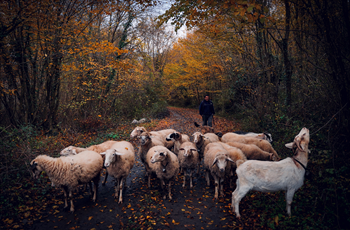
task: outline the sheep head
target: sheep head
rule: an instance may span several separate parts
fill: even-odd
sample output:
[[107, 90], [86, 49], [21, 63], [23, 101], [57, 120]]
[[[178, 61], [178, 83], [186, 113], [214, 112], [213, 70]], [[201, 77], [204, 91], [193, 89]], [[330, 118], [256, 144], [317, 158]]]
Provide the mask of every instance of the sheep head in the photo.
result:
[[147, 132], [142, 132], [142, 133], [139, 137], [141, 144], [141, 145], [145, 145], [151, 141], [151, 135]]
[[151, 158], [151, 163], [161, 162], [165, 160], [167, 156], [168, 152], [164, 150], [155, 150], [155, 152], [153, 156]]
[[130, 137], [131, 139], [139, 136], [144, 132], [148, 132], [147, 131], [144, 127], [140, 127], [138, 126], [131, 132]]
[[193, 151], [197, 151], [197, 149], [192, 149], [194, 148], [188, 147], [186, 146], [185, 148], [181, 148], [178, 150], [183, 151], [184, 151], [183, 155], [184, 157], [188, 157], [192, 155], [193, 155]]
[[76, 150], [74, 146], [70, 146], [66, 148], [61, 151], [60, 154], [62, 156], [76, 155], [77, 154]]
[[308, 129], [304, 127], [304, 129], [303, 127], [297, 136], [296, 135], [293, 142], [285, 144], [286, 147], [291, 149], [296, 148], [301, 151], [303, 152], [308, 151], [308, 146], [310, 138], [309, 134], [309, 130]]
[[114, 161], [115, 163], [116, 157], [116, 156], [123, 155], [125, 154], [121, 152], [116, 149], [109, 149], [104, 152], [100, 153], [101, 155], [105, 155], [105, 160], [104, 165], [105, 167], [109, 167]]
[[192, 136], [194, 137], [194, 142], [195, 144], [200, 143], [203, 139], [204, 138], [206, 137], [201, 133], [199, 132], [195, 132]]
[[40, 166], [36, 160], [35, 158], [30, 164], [32, 173], [34, 179], [38, 179], [40, 175], [43, 170], [41, 166], [40, 168]]
[[170, 134], [166, 137], [167, 142], [168, 141], [173, 141], [171, 140], [175, 141], [180, 140], [181, 136], [181, 134], [177, 132], [175, 132]]
[[216, 164], [216, 165], [221, 173], [225, 172], [226, 166], [227, 166], [227, 162], [229, 161], [233, 163], [235, 163], [232, 159], [225, 154], [218, 154], [215, 158], [213, 162], [212, 167]]

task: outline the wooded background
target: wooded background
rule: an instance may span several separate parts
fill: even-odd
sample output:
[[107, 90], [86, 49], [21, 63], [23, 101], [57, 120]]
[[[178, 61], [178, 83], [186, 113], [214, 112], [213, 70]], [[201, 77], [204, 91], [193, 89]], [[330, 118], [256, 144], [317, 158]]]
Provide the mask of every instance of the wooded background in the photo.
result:
[[[342, 204], [349, 204], [348, 190], [350, 170], [348, 157], [350, 125], [350, 4], [348, 0], [258, 0], [254, 1], [216, 0], [175, 0], [167, 11], [157, 17], [151, 11], [162, 1], [142, 0], [53, 0], [5, 0], [0, 2], [0, 127], [3, 177], [11, 179], [11, 170], [22, 164], [13, 165], [14, 149], [34, 134], [56, 135], [69, 130], [86, 130], [101, 125], [118, 124], [135, 118], [164, 116], [168, 105], [197, 108], [204, 95], [208, 93], [213, 101], [217, 114], [237, 120], [245, 131], [267, 131], [273, 134], [277, 150], [298, 133], [301, 127], [306, 126], [311, 132], [312, 157], [321, 161], [315, 173], [324, 171], [330, 180], [322, 181], [322, 186], [334, 188], [327, 194], [332, 198], [324, 198], [324, 203], [336, 203], [336, 209], [329, 212], [333, 223], [341, 227], [341, 218], [349, 219], [350, 213]], [[178, 29], [185, 25], [189, 31], [180, 38], [165, 22], [171, 23]]]

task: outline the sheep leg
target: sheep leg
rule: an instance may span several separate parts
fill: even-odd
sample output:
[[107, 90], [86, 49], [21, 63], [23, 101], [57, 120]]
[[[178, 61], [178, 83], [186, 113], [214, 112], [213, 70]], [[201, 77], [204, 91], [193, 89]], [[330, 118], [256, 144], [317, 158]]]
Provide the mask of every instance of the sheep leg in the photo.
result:
[[212, 176], [214, 177], [215, 191], [214, 199], [216, 199], [217, 201], [218, 197], [219, 183], [219, 178], [215, 175], [216, 176]]
[[207, 186], [210, 186], [209, 171], [207, 170], [206, 170], [206, 178]]
[[[91, 181], [87, 183], [89, 184], [89, 190], [92, 198], [93, 196], [93, 189]], [[86, 184], [85, 183], [85, 185], [86, 185]]]
[[108, 177], [108, 172], [106, 168], [106, 173], [104, 179], [102, 183], [102, 185], [105, 185]]
[[221, 177], [219, 182], [220, 186], [220, 196], [223, 197], [224, 197], [223, 187], [224, 181], [223, 177], [222, 179]]
[[115, 197], [117, 200], [119, 196], [120, 184], [120, 179], [118, 178], [116, 178], [115, 185]]
[[148, 176], [148, 188], [152, 187], [151, 186], [150, 184], [151, 180], [151, 173], [149, 173]]
[[65, 199], [65, 204], [64, 208], [65, 210], [68, 206], [68, 197], [67, 199], [68, 188], [65, 186], [63, 186], [63, 190]]
[[124, 180], [122, 177], [120, 180], [120, 184], [119, 191], [120, 193], [119, 198], [119, 202], [117, 203], [122, 203], [122, 198], [123, 200], [122, 195], [122, 193], [124, 185]]
[[97, 196], [98, 188], [100, 177], [100, 173], [98, 173], [93, 179], [94, 184], [93, 191], [94, 193], [93, 198], [93, 202], [96, 202], [97, 200]]
[[171, 182], [169, 179], [168, 188], [168, 195], [170, 200], [172, 200], [171, 187]]
[[197, 174], [199, 174], [200, 166], [200, 164], [197, 164]]
[[72, 192], [73, 191], [69, 190], [69, 195], [71, 206], [70, 211], [73, 212], [74, 212], [74, 208], [73, 199]]
[[193, 170], [191, 169], [190, 173], [189, 177], [190, 175], [190, 187], [192, 190], [193, 186]]
[[188, 170], [184, 169], [184, 176], [183, 183], [182, 187], [184, 188], [185, 187], [186, 179], [187, 171]]
[[287, 212], [290, 218], [291, 214], [291, 205], [295, 191], [296, 190], [287, 190], [286, 193], [286, 206]]

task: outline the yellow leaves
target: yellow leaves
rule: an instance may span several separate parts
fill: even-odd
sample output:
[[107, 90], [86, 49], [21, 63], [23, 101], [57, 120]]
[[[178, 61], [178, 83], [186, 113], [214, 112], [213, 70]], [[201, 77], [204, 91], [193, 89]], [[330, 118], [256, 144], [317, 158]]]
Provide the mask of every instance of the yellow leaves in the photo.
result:
[[174, 225], [179, 225], [181, 223], [177, 222], [173, 219], [172, 222]]
[[93, 217], [94, 216], [89, 216], [91, 217], [88, 217], [89, 222]]

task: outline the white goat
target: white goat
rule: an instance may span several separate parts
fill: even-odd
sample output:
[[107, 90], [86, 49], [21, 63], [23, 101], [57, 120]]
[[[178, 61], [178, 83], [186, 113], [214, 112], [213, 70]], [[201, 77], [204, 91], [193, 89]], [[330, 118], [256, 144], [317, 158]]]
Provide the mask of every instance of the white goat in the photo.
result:
[[288, 215], [291, 216], [291, 205], [294, 194], [303, 184], [306, 165], [307, 167], [309, 148], [308, 150], [309, 138], [309, 130], [306, 128], [302, 128], [299, 134], [295, 137], [294, 141], [285, 145], [288, 148], [296, 148], [293, 158], [287, 158], [278, 162], [274, 162], [253, 160], [249, 160], [238, 166], [236, 171], [238, 178], [236, 182], [237, 186], [235, 190], [232, 194], [232, 203], [231, 207], [236, 214], [237, 218], [240, 218], [239, 207], [239, 203], [244, 196], [251, 190], [266, 192], [271, 192], [285, 190], [286, 192], [286, 207]]

